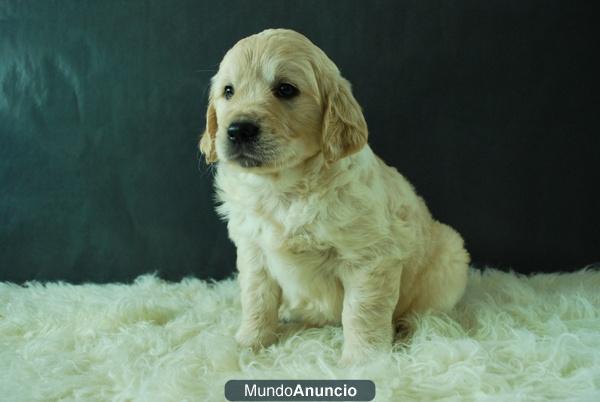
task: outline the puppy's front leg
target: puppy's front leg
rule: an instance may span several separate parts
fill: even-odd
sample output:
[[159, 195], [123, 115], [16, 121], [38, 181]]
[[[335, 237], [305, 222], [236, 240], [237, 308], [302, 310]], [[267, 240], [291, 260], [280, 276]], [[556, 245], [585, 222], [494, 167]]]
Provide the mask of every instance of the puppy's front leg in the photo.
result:
[[392, 321], [395, 308], [398, 301], [400, 285], [401, 268], [397, 266], [383, 266], [372, 269], [357, 267], [351, 268], [344, 272], [342, 279], [344, 290], [344, 299], [342, 317], [344, 344], [340, 364], [345, 366], [366, 361], [372, 352], [389, 348], [393, 340], [394, 330]]
[[250, 347], [256, 350], [271, 344], [276, 340], [277, 336], [278, 313], [281, 295], [281, 290], [262, 263], [262, 258], [245, 254], [238, 247], [238, 257], [237, 261], [239, 273], [238, 279], [241, 289], [242, 319], [240, 327], [235, 336], [237, 342], [244, 347]]

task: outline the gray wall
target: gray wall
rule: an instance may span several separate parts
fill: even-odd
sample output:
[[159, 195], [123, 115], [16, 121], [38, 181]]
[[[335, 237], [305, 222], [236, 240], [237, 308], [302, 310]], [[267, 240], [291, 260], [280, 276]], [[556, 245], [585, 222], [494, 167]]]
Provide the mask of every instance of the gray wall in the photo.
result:
[[211, 173], [200, 160], [195, 145], [204, 125], [207, 83], [224, 53], [237, 39], [269, 27], [289, 27], [303, 32], [328, 53], [351, 82], [371, 129], [371, 144], [376, 152], [406, 175], [426, 199], [435, 216], [460, 230], [477, 265], [494, 264], [524, 272], [574, 269], [600, 260], [599, 212], [597, 206], [599, 134], [597, 78], [595, 21], [591, 10], [565, 1], [170, 1], [16, 1], [0, 0], [0, 280], [127, 281], [144, 272], [158, 271], [162, 277], [175, 280], [187, 275], [217, 278], [228, 276], [234, 268], [235, 252], [213, 210]]

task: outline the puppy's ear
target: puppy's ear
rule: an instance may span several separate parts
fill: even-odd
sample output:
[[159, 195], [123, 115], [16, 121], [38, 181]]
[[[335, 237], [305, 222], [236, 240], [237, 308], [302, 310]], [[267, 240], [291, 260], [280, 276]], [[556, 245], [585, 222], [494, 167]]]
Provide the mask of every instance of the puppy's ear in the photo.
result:
[[203, 133], [199, 143], [199, 149], [204, 156], [207, 163], [213, 163], [217, 161], [217, 156], [215, 146], [215, 141], [216, 133], [218, 128], [215, 108], [213, 102], [212, 97], [209, 97], [209, 101], [206, 114], [206, 127], [204, 133]]
[[367, 143], [368, 135], [367, 125], [360, 106], [352, 94], [350, 83], [345, 79], [340, 77], [327, 96], [323, 124], [322, 149], [326, 160], [331, 163], [357, 152]]

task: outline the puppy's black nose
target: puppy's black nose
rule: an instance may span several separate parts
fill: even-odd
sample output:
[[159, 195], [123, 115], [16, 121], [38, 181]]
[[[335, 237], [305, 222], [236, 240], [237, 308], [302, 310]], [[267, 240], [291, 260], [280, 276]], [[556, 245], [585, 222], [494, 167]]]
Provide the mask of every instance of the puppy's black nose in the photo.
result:
[[234, 122], [228, 127], [227, 131], [229, 140], [233, 142], [238, 143], [250, 141], [258, 135], [259, 129], [256, 125], [250, 122]]

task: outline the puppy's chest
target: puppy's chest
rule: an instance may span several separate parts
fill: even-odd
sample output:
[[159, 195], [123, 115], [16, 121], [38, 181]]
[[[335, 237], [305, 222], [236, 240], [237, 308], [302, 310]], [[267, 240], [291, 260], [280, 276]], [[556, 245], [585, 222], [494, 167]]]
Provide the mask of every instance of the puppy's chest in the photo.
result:
[[306, 320], [315, 324], [336, 323], [340, 320], [343, 289], [337, 276], [337, 270], [339, 266], [337, 252], [331, 243], [327, 241], [326, 229], [319, 220], [318, 211], [310, 204], [294, 203], [284, 204], [279, 207], [266, 211], [259, 205], [249, 209], [245, 214], [237, 213], [231, 214], [229, 223], [230, 235], [236, 244], [246, 244], [250, 241], [261, 250], [268, 270], [283, 290], [282, 317], [292, 320]]
[[218, 211], [227, 218], [229, 235], [238, 248], [249, 248], [259, 252], [271, 275], [281, 286], [283, 293], [281, 312], [283, 318], [307, 320], [316, 324], [340, 322], [343, 290], [337, 274], [340, 268], [338, 251], [332, 241], [331, 231], [332, 223], [327, 220], [326, 204], [316, 197], [307, 199], [278, 199], [272, 196], [260, 197], [256, 194], [251, 195], [246, 192], [244, 198], [233, 192], [221, 192], [223, 203]]
[[319, 211], [312, 203], [306, 202], [281, 201], [268, 203], [256, 202], [241, 208], [234, 207], [229, 217], [230, 234], [236, 243], [238, 238], [242, 241], [250, 240], [266, 252], [287, 255], [291, 257], [315, 253], [322, 253], [330, 248], [326, 240], [325, 227], [318, 222]]

